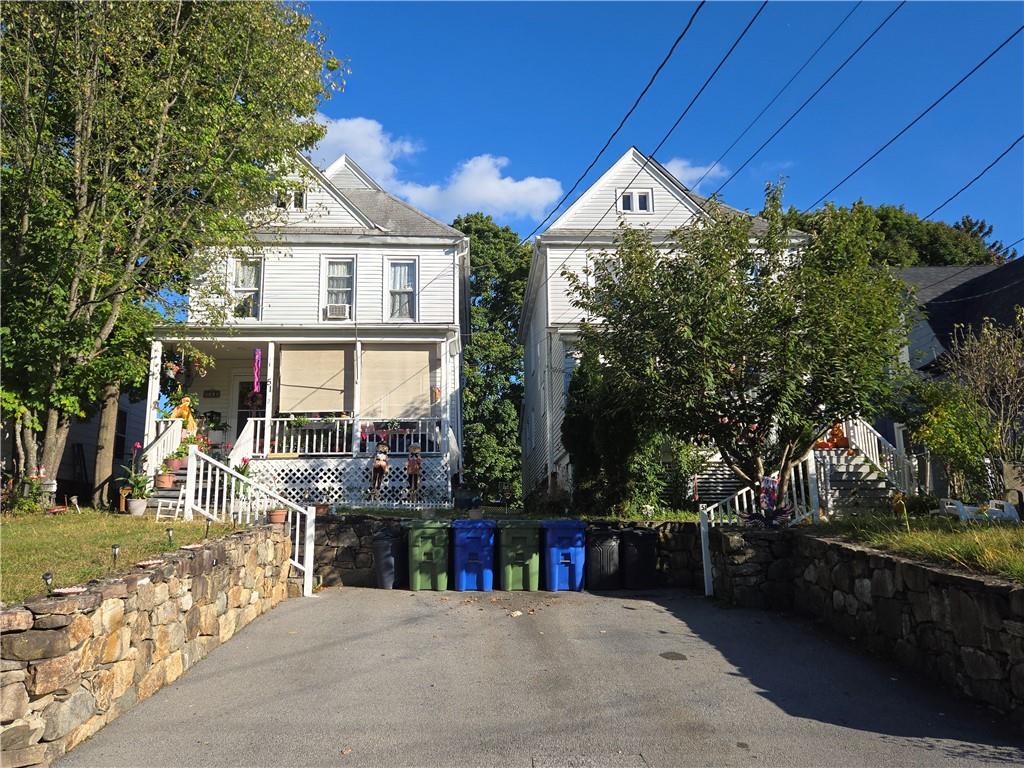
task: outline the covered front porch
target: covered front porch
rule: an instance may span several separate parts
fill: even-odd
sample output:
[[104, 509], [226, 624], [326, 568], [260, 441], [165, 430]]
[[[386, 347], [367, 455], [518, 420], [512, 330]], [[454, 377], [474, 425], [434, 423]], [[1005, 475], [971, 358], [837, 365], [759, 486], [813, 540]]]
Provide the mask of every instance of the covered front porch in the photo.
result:
[[[446, 337], [430, 338], [328, 340], [323, 338], [267, 340], [229, 338], [209, 340], [163, 340], [152, 343], [149, 402], [153, 404], [146, 434], [146, 465], [151, 475], [184, 443], [198, 442], [199, 449], [232, 468], [240, 468], [296, 503], [385, 506], [390, 505], [449, 506], [452, 474], [460, 471], [456, 341]], [[367, 496], [371, 459], [381, 443], [388, 447], [389, 467], [382, 489]], [[423, 464], [422, 490], [410, 497], [407, 491], [406, 460], [415, 445]], [[193, 437], [183, 413], [171, 411], [187, 395], [197, 435]]]

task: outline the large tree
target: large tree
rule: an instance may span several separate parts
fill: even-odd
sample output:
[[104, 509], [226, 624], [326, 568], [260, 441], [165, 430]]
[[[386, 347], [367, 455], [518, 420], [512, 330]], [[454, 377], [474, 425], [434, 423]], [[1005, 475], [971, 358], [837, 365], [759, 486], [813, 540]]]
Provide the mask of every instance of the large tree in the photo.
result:
[[739, 479], [755, 489], [765, 476], [779, 473], [784, 493], [790, 469], [833, 421], [877, 407], [889, 394], [891, 369], [905, 340], [908, 309], [898, 277], [873, 262], [872, 251], [879, 237], [874, 216], [860, 205], [846, 212], [829, 208], [819, 214], [817, 233], [805, 240], [786, 229], [779, 188], [769, 187], [763, 212], [764, 230], [753, 229], [750, 218], [732, 214], [711, 202], [706, 222], [678, 230], [667, 255], [647, 230], [621, 229], [615, 251], [594, 255], [586, 276], [570, 275], [579, 308], [602, 321], [585, 323], [581, 333], [584, 353], [603, 362], [605, 381], [627, 400], [681, 440], [700, 442], [711, 440]]
[[511, 228], [497, 225], [491, 217], [482, 213], [471, 213], [455, 219], [452, 226], [470, 237], [471, 254], [470, 297], [471, 339], [466, 348], [464, 404], [465, 478], [468, 485], [491, 495], [510, 495], [517, 499], [521, 494], [519, 416], [523, 392], [523, 350], [518, 340], [519, 318], [530, 264], [531, 250]]
[[[874, 261], [894, 267], [999, 264], [1016, 257], [1017, 253], [997, 240], [992, 240], [993, 228], [983, 220], [977, 221], [966, 215], [954, 226], [941, 221], [926, 220], [900, 206], [888, 205], [871, 206], [858, 202], [857, 207], [861, 215], [874, 218], [879, 237], [874, 241], [871, 252]], [[806, 232], [816, 232], [828, 208], [802, 214], [791, 208], [786, 215], [791, 226]]]
[[108, 2], [4, 3], [0, 23], [4, 51], [2, 75], [2, 243], [5, 302], [2, 322], [4, 402], [14, 406], [21, 418], [27, 469], [39, 464], [51, 477], [59, 464], [71, 419], [107, 385], [134, 373], [113, 371], [119, 327], [144, 334], [154, 312], [171, 321], [181, 316], [180, 298], [229, 250], [256, 247], [251, 228], [295, 166], [294, 153], [313, 145], [323, 131], [313, 120], [320, 100], [340, 85], [342, 68], [325, 50], [323, 38], [295, 6], [284, 3], [179, 2], [122, 3]]

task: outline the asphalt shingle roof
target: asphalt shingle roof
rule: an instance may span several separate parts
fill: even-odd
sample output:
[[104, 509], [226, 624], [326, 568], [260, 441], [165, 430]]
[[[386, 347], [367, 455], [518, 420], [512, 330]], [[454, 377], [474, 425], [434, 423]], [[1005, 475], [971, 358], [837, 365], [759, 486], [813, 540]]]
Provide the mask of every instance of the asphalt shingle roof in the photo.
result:
[[425, 214], [386, 192], [369, 189], [343, 189], [342, 194], [366, 216], [375, 223], [387, 229], [389, 234], [400, 236], [446, 237], [463, 237], [462, 233]]

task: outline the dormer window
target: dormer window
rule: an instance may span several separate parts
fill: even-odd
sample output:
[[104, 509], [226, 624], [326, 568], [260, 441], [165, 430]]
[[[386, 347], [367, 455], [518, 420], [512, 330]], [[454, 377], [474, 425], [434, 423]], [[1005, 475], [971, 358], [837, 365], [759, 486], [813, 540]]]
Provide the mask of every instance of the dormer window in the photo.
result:
[[306, 194], [304, 188], [292, 191], [280, 191], [275, 194], [275, 203], [277, 208], [285, 210], [291, 209], [296, 210], [301, 210], [305, 208], [305, 200]]
[[617, 201], [617, 208], [620, 213], [635, 214], [648, 214], [653, 212], [653, 203], [652, 190], [648, 189], [616, 189]]
[[293, 202], [292, 207], [297, 210], [305, 209], [305, 189], [294, 190], [292, 194], [292, 200]]

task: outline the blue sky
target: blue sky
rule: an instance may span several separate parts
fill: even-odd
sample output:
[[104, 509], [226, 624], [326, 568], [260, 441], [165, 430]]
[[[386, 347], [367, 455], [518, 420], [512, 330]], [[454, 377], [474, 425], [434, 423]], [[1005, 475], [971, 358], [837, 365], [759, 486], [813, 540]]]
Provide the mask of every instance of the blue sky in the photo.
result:
[[[386, 187], [446, 221], [461, 212], [482, 209], [525, 235], [580, 174], [617, 124], [692, 13], [695, 3], [314, 3], [310, 6], [335, 54], [351, 59], [347, 90], [323, 105], [330, 130], [316, 156], [323, 163], [346, 150]], [[786, 202], [802, 208], [811, 204], [1024, 23], [1024, 3], [913, 3], [908, 3], [784, 131], [724, 189], [723, 200], [739, 208], [758, 208], [765, 180], [787, 176]], [[933, 111], [832, 196], [836, 202], [900, 203], [923, 215], [954, 193], [1024, 132], [1024, 32]], [[695, 178], [690, 168], [710, 165], [854, 5], [850, 2], [817, 3], [772, 2], [657, 156], [687, 182]], [[585, 183], [593, 182], [631, 143], [646, 153], [653, 148], [753, 14], [757, 3], [708, 3], [665, 70]], [[783, 95], [697, 190], [709, 193], [761, 144], [896, 5], [865, 1]], [[1004, 243], [1024, 236], [1024, 142], [975, 185], [935, 216], [952, 223], [966, 213], [989, 220]]]

